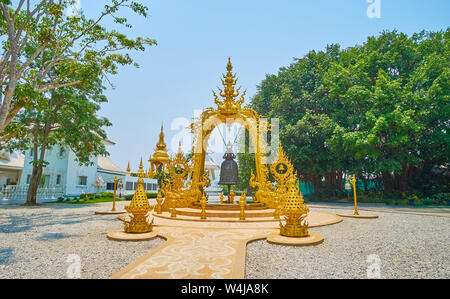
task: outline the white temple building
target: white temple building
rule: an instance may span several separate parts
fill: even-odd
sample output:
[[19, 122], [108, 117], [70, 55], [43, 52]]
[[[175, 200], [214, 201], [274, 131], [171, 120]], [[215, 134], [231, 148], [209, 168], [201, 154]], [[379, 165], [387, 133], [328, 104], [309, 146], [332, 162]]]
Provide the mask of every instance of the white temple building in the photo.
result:
[[[112, 162], [108, 157], [101, 156], [92, 158], [90, 166], [82, 166], [77, 162], [75, 153], [69, 147], [63, 147], [57, 146], [46, 152], [45, 159], [49, 164], [44, 168], [37, 196], [39, 202], [55, 200], [61, 197], [77, 197], [85, 193], [91, 193], [114, 192], [114, 178], [117, 177], [120, 181], [117, 191], [124, 195], [133, 194], [137, 186], [138, 179]], [[24, 155], [15, 153], [11, 154], [7, 153], [0, 154], [0, 178], [1, 190], [0, 203], [24, 203], [31, 178], [33, 166], [29, 163], [33, 160], [33, 151], [29, 150]], [[151, 179], [145, 179], [145, 186], [147, 191], [151, 193], [156, 193], [158, 189], [158, 185], [157, 180]], [[113, 146], [116, 144], [109, 140], [104, 140], [106, 146]]]

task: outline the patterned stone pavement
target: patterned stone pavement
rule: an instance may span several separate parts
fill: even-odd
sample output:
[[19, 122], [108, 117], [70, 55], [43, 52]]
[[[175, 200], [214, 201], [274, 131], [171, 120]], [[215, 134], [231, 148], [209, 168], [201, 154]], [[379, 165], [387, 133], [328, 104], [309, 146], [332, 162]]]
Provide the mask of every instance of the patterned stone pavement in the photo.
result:
[[[245, 273], [246, 244], [252, 241], [264, 239], [272, 233], [279, 231], [279, 224], [275, 222], [236, 222], [232, 223], [210, 222], [199, 222], [155, 217], [155, 226], [154, 231], [167, 240], [165, 243], [150, 252], [114, 275], [111, 278], [130, 279], [235, 279], [244, 279]], [[338, 223], [343, 220], [334, 214], [311, 211], [307, 219], [311, 228]]]

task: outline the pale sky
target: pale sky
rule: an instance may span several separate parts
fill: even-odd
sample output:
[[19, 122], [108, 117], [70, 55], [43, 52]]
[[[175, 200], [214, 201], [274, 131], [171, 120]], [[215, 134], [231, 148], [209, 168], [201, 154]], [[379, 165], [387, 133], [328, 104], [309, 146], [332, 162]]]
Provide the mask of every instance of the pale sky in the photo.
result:
[[[109, 103], [103, 105], [100, 114], [110, 119], [114, 126], [107, 129], [108, 135], [118, 145], [108, 148], [113, 162], [125, 169], [129, 160], [135, 171], [141, 157], [146, 161], [153, 152], [158, 139], [161, 123], [165, 125], [166, 141], [170, 147], [171, 140], [180, 130], [171, 130], [171, 123], [178, 118], [192, 118], [195, 110], [201, 110], [213, 105], [212, 89], [220, 85], [220, 76], [225, 70], [227, 59], [230, 55], [235, 69], [239, 77], [239, 85], [248, 90], [247, 102], [256, 92], [256, 86], [269, 74], [277, 73], [278, 69], [293, 62], [293, 57], [303, 57], [309, 50], [323, 50], [327, 44], [337, 43], [344, 47], [362, 44], [369, 36], [376, 35], [382, 31], [395, 29], [408, 34], [425, 30], [445, 30], [450, 24], [450, 0], [381, 0], [381, 18], [369, 18], [366, 11], [370, 4], [365, 0], [155, 0], [146, 2], [151, 15], [147, 19], [133, 16], [131, 20], [134, 26], [130, 34], [150, 37], [157, 40], [159, 45], [144, 52], [131, 54], [140, 65], [139, 70], [132, 67], [122, 68], [119, 75], [111, 78], [117, 89], [107, 91]], [[99, 0], [81, 0], [82, 11], [89, 16], [97, 15], [104, 2]]]

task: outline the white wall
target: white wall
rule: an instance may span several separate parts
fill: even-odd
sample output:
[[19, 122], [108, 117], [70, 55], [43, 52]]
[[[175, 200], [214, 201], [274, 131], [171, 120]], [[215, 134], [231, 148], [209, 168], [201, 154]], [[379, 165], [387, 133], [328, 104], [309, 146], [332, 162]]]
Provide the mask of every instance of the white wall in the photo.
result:
[[[63, 154], [64, 155], [60, 155], [60, 149], [58, 145], [52, 149], [46, 151], [45, 161], [49, 162], [48, 166], [43, 168], [43, 175], [49, 176], [47, 181], [45, 185], [53, 187], [57, 186], [57, 176], [61, 174], [61, 180], [60, 185], [63, 186], [65, 185], [67, 178], [66, 174], [67, 170], [67, 164], [68, 158], [70, 154], [66, 149]], [[31, 154], [29, 149], [25, 154], [25, 158], [20, 185], [22, 186], [27, 185], [27, 177], [32, 175], [33, 166], [29, 163], [35, 158]]]
[[[124, 187], [123, 194], [127, 195], [134, 194], [135, 190], [134, 186], [135, 186], [139, 178], [138, 177], [126, 176], [124, 184]], [[144, 185], [145, 188], [146, 186], [146, 191], [149, 193], [154, 193], [158, 192], [159, 187], [158, 186], [158, 181], [155, 179], [149, 179], [145, 178], [144, 181], [145, 184], [153, 184], [149, 187], [156, 187], [154, 188], [148, 188], [148, 185]], [[127, 190], [126, 186], [127, 186], [126, 182], [134, 184], [133, 185], [133, 190]]]
[[[93, 163], [93, 165], [87, 166], [80, 166], [76, 159], [76, 155], [70, 150], [67, 164], [66, 191], [66, 195], [71, 196], [78, 196], [84, 193], [96, 193], [97, 189], [94, 185], [96, 181], [97, 177], [97, 168], [98, 158], [94, 156], [91, 160]], [[87, 181], [86, 185], [79, 185], [79, 177], [86, 176], [87, 177]]]

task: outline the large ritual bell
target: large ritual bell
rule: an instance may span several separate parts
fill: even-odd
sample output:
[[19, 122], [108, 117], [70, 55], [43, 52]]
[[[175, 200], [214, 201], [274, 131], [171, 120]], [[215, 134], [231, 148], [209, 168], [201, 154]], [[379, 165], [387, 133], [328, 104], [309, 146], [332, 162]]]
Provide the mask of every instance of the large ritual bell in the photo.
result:
[[228, 192], [230, 195], [230, 189], [232, 185], [240, 185], [239, 171], [237, 162], [235, 160], [236, 156], [233, 152], [233, 146], [230, 141], [227, 146], [226, 152], [223, 158], [226, 160], [221, 164], [220, 178], [219, 185], [228, 185]]

